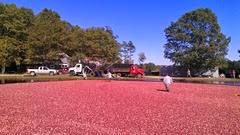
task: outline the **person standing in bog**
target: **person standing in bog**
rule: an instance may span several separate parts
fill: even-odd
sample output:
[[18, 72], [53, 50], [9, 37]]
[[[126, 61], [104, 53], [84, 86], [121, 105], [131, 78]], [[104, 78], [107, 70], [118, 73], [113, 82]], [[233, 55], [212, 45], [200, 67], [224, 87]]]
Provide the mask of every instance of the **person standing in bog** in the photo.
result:
[[164, 78], [164, 81], [167, 93], [168, 91], [169, 93], [170, 86], [172, 82], [173, 84], [173, 81], [171, 77], [167, 74], [166, 75]]

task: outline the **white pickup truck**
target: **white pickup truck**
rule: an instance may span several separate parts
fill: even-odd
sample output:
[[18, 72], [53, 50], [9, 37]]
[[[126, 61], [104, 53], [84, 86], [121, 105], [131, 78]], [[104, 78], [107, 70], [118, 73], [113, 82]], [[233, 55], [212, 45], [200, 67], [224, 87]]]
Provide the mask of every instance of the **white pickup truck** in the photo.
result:
[[83, 68], [82, 64], [77, 64], [73, 67], [69, 68], [69, 74], [72, 75], [78, 75], [82, 74]]
[[37, 68], [39, 69], [27, 69], [27, 74], [28, 72], [31, 76], [35, 76], [37, 74], [46, 74], [53, 75], [57, 74], [57, 70], [53, 69], [49, 69], [49, 68], [44, 66], [40, 66], [40, 67]]

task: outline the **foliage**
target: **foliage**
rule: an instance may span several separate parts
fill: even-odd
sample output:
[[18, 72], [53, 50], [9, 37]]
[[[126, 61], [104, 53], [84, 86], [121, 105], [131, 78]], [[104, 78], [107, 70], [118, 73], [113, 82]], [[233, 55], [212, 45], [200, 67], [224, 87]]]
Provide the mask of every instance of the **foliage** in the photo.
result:
[[29, 44], [30, 42], [29, 50], [29, 54], [28, 56], [31, 61], [31, 62], [44, 64], [47, 63], [51, 63], [55, 61], [58, 57], [59, 53], [62, 53], [63, 48], [68, 45], [69, 36], [68, 38], [68, 36], [70, 31], [67, 30], [64, 24], [61, 20], [59, 14], [51, 10], [45, 9], [44, 10], [35, 16], [34, 25], [35, 26], [31, 27], [30, 33], [30, 37]]
[[147, 71], [150, 71], [159, 70], [159, 66], [155, 65], [155, 64], [151, 62], [149, 63], [144, 64]]
[[208, 70], [212, 70], [216, 67], [222, 67], [226, 66], [226, 61], [224, 57], [227, 53], [227, 47], [230, 42], [230, 38], [226, 38], [226, 36], [220, 32], [220, 27], [218, 23], [216, 15], [208, 8], [204, 9], [201, 8], [196, 10], [189, 12], [185, 14], [180, 18], [179, 18], [177, 22], [172, 22], [170, 26], [164, 30], [167, 38], [167, 43], [163, 46], [165, 47], [164, 56], [172, 61], [177, 65], [181, 67], [189, 68], [195, 73], [200, 75]]
[[96, 27], [91, 27], [93, 28], [86, 29], [86, 44], [88, 47], [86, 51], [87, 52], [85, 55], [95, 60], [105, 60], [111, 62], [112, 62], [118, 59], [119, 53], [118, 51], [119, 45], [114, 36], [113, 35], [112, 30], [108, 29], [110, 28], [108, 26], [107, 29], [100, 27], [94, 28]]
[[[132, 61], [131, 56], [132, 58], [133, 54], [136, 50], [136, 49], [132, 41], [129, 41], [128, 43], [129, 49], [130, 62], [131, 61]], [[132, 63], [133, 63], [134, 62], [132, 62]]]
[[239, 61], [235, 61], [227, 60], [227, 67], [225, 68], [221, 68], [219, 71], [220, 75], [222, 73], [224, 73], [226, 77], [232, 77], [232, 71], [235, 70], [236, 72], [236, 76], [237, 78], [239, 74], [240, 76], [240, 59]]
[[5, 67], [14, 62], [15, 63], [19, 64], [23, 63], [26, 55], [28, 35], [28, 32], [29, 28], [32, 24], [33, 17], [34, 15], [31, 9], [23, 8], [17, 8], [15, 4], [5, 4], [0, 3], [0, 52], [1, 50], [0, 57], [0, 62], [3, 68], [2, 73], [4, 73]]
[[132, 58], [133, 54], [136, 50], [136, 49], [132, 41], [129, 41], [128, 43], [125, 41], [123, 41], [123, 44], [122, 42], [120, 51], [122, 54], [122, 58], [123, 56], [124, 62], [125, 64], [129, 64], [133, 63]]
[[84, 29], [79, 28], [81, 27], [75, 26], [70, 26], [72, 27], [71, 30], [70, 37], [71, 41], [72, 41], [70, 45], [62, 47], [64, 48], [63, 51], [64, 52], [70, 56], [71, 57], [71, 61], [76, 63], [77, 61], [78, 63], [78, 60], [85, 58], [84, 51], [87, 50], [83, 47], [86, 43], [85, 44], [86, 40], [85, 40], [86, 38]]
[[[61, 54], [66, 54], [70, 57], [72, 62], [77, 62], [82, 59], [96, 60], [100, 61], [109, 62], [121, 62], [120, 53], [121, 46], [117, 41], [118, 36], [114, 35], [113, 31], [110, 26], [102, 27], [94, 27], [83, 29], [78, 26], [74, 26], [70, 23], [61, 19], [60, 15], [56, 12], [45, 8], [35, 16], [31, 9], [20, 7], [22, 8], [18, 8], [15, 4], [4, 4], [0, 2], [0, 66], [4, 69], [12, 63], [17, 65], [26, 64], [46, 64], [57, 64], [62, 56]], [[130, 61], [133, 52], [135, 52], [135, 47], [131, 41], [127, 43], [128, 49], [128, 54]]]
[[123, 41], [120, 48], [121, 55], [123, 58], [125, 64], [126, 62], [129, 58], [128, 51], [128, 45], [126, 41]]
[[78, 61], [79, 59], [88, 58], [92, 60], [107, 61], [112, 62], [119, 59], [119, 44], [116, 40], [116, 37], [114, 36], [112, 31], [110, 27], [102, 28], [104, 27], [95, 27], [89, 28], [85, 30], [77, 26], [72, 28], [71, 39], [72, 37], [73, 41], [71, 47], [66, 48], [66, 51], [72, 59], [72, 61]]
[[145, 62], [143, 61], [147, 59], [144, 52], [142, 52], [138, 54], [139, 58], [138, 61], [139, 59], [139, 64]]

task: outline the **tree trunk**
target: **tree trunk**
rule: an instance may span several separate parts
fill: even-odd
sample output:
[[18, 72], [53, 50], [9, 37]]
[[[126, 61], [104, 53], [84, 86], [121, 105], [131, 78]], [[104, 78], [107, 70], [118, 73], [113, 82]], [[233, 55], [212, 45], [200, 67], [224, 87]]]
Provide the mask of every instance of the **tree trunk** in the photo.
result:
[[17, 72], [19, 72], [20, 74], [21, 70], [21, 64], [15, 66], [17, 66]]
[[5, 72], [5, 64], [3, 64], [1, 69], [1, 73], [4, 74]]

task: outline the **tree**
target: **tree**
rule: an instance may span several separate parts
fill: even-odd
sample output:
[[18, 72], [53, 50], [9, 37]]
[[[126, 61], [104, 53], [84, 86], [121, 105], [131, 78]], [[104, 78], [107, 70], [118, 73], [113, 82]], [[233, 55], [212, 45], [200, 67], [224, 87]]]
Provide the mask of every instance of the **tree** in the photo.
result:
[[29, 45], [29, 31], [31, 27], [32, 25], [33, 27], [34, 14], [32, 10], [27, 8], [21, 7], [19, 10], [20, 15], [22, 19], [19, 19], [20, 22], [21, 20], [22, 26], [18, 25], [18, 27], [22, 27], [21, 30], [21, 31], [17, 37], [18, 41], [18, 52], [16, 56], [15, 54], [15, 61], [18, 66], [19, 64], [19, 68], [21, 68], [21, 65], [27, 63], [27, 52]]
[[238, 50], [238, 53], [240, 53], [240, 50]]
[[77, 63], [80, 60], [86, 57], [85, 55], [87, 52], [88, 51], [84, 48], [88, 48], [83, 46], [86, 45], [86, 41], [85, 30], [81, 28], [78, 26], [72, 26], [71, 32], [70, 35], [71, 41], [72, 41], [70, 45], [64, 47], [64, 51], [62, 52], [64, 52], [70, 56], [71, 60], [73, 63]]
[[143, 64], [145, 65], [145, 69], [148, 71], [160, 70], [159, 69], [159, 67], [153, 63], [151, 62], [149, 63]]
[[236, 76], [238, 79], [240, 72], [240, 60], [236, 61], [232, 61], [227, 59], [227, 66], [228, 67], [219, 69], [219, 73], [222, 74], [220, 73], [224, 73], [226, 77], [232, 77], [232, 70], [235, 70], [236, 72]]
[[[44, 8], [39, 14], [35, 15], [34, 14], [31, 9], [23, 8], [18, 8], [13, 4], [4, 4], [0, 2], [0, 65], [3, 72], [5, 71], [5, 67], [11, 65], [21, 65], [21, 63], [26, 64], [57, 64], [56, 62], [60, 61], [60, 59], [63, 53], [68, 54], [73, 62], [76, 62], [81, 59], [86, 58], [93, 60], [97, 60], [107, 62], [113, 62], [120, 61], [120, 54], [119, 50], [121, 44], [116, 41], [117, 37], [109, 26], [103, 27], [93, 27], [85, 29], [79, 28], [81, 27], [71, 25], [68, 21], [62, 21], [60, 16], [57, 12]], [[128, 50], [129, 56], [136, 50], [132, 42], [129, 42], [127, 46], [128, 46]]]
[[[94, 60], [98, 60], [103, 61], [113, 62], [117, 60], [119, 55], [119, 44], [116, 40], [116, 39], [113, 35], [113, 34], [112, 30], [107, 29], [102, 27], [94, 27], [86, 29], [85, 35], [86, 37], [86, 41], [83, 47], [85, 48], [84, 52], [85, 56]], [[110, 31], [112, 32], [109, 32]]]
[[146, 60], [147, 59], [144, 52], [142, 52], [138, 54], [139, 58], [138, 57], [139, 63], [139, 64], [143, 63], [145, 59]]
[[170, 26], [165, 29], [165, 34], [168, 42], [164, 45], [165, 49], [164, 53], [164, 57], [169, 59], [177, 65], [181, 67], [190, 68], [196, 75], [200, 75], [205, 72], [209, 70], [213, 70], [217, 67], [222, 67], [226, 66], [225, 56], [227, 53], [227, 47], [230, 42], [230, 38], [226, 38], [226, 36], [221, 33], [219, 24], [218, 23], [216, 15], [208, 8], [202, 8], [189, 12], [185, 14], [180, 18], [179, 18], [177, 22], [172, 22]]
[[46, 64], [55, 63], [57, 59], [58, 60], [59, 53], [62, 53], [66, 47], [70, 44], [70, 36], [69, 38], [70, 32], [65, 25], [66, 23], [62, 21], [61, 21], [60, 17], [58, 13], [51, 10], [45, 9], [43, 9], [40, 13], [35, 16], [34, 23], [33, 27], [31, 27], [29, 44], [30, 44], [28, 52], [28, 57], [31, 62], [31, 63]]
[[122, 56], [124, 60], [124, 63], [129, 64], [129, 63], [133, 63], [132, 58], [130, 58], [134, 55], [133, 54], [136, 50], [136, 49], [132, 41], [130, 41], [127, 43], [126, 41], [122, 41], [124, 42], [121, 44], [121, 50], [120, 48], [121, 51], [119, 52], [122, 52]]
[[26, 58], [27, 42], [29, 33], [28, 32], [29, 28], [32, 24], [33, 17], [34, 15], [31, 9], [23, 8], [17, 8], [15, 4], [9, 4], [3, 5], [5, 4], [0, 3], [0, 54], [0, 61], [2, 68], [2, 73], [6, 72], [5, 71], [5, 67], [9, 65], [14, 62], [18, 65], [22, 65], [20, 64], [23, 63]]
[[128, 45], [126, 41], [123, 41], [122, 45], [121, 43], [121, 47], [120, 52], [123, 54], [121, 55], [123, 58], [125, 64], [127, 60], [128, 62], [129, 57], [128, 52]]
[[67, 54], [71, 57], [71, 61], [76, 62], [80, 59], [84, 59], [86, 58], [92, 60], [104, 61], [113, 62], [119, 59], [119, 44], [116, 40], [116, 38], [113, 34], [113, 32], [110, 27], [95, 27], [84, 29], [81, 28], [77, 26], [73, 27], [72, 28], [71, 37], [73, 42], [72, 42], [71, 46], [68, 46], [65, 50]]
[[133, 63], [131, 58], [133, 55], [133, 54], [136, 50], [136, 49], [132, 41], [130, 41], [128, 42], [129, 50], [130, 62], [132, 62]]

